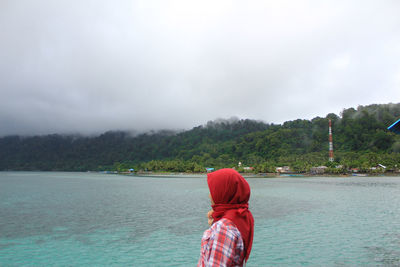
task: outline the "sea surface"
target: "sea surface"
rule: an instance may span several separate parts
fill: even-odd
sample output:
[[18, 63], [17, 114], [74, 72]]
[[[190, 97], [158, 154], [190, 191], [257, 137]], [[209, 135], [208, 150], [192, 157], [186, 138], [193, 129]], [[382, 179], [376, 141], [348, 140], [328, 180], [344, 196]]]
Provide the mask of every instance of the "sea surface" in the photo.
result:
[[[209, 204], [206, 176], [144, 177], [89, 173], [43, 172], [0, 172], [0, 266], [195, 266], [198, 260], [202, 233], [208, 227], [206, 216]], [[255, 233], [252, 253], [246, 266], [400, 266], [400, 177], [366, 177], [330, 178], [324, 177], [304, 178], [295, 177], [291, 178], [247, 178], [252, 190], [250, 208], [255, 218]]]

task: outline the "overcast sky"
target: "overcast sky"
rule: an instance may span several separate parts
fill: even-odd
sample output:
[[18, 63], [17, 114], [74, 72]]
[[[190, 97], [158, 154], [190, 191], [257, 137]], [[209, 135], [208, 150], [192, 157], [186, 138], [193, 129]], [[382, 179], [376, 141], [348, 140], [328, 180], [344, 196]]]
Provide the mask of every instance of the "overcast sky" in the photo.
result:
[[199, 1], [181, 0], [177, 1], [161, 0], [126, 1], [78, 0], [0, 0], [0, 135], [19, 134], [79, 133], [90, 134], [113, 130], [188, 129], [218, 118], [238, 117], [260, 120], [269, 123], [280, 123], [290, 120], [323, 117], [332, 112], [338, 114], [345, 108], [376, 103], [400, 103], [400, 0], [289, 1], [279, 0], [245, 1], [205, 0]]

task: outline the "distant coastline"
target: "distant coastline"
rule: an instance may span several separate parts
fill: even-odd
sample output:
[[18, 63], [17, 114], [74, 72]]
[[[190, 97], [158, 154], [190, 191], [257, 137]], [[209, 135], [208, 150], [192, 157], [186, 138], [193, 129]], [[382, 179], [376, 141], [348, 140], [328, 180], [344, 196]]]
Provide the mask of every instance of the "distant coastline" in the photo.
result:
[[[298, 173], [283, 174], [277, 173], [241, 173], [242, 176], [246, 178], [286, 178], [290, 177], [294, 178], [298, 178], [305, 177], [303, 178], [322, 177], [380, 177], [378, 176], [387, 177], [400, 177], [400, 173], [365, 173], [333, 174], [326, 173], [322, 174]], [[191, 173], [186, 173], [182, 172], [178, 173], [174, 172], [141, 172], [133, 173], [123, 172], [119, 173], [117, 172], [112, 174], [126, 175], [130, 176], [153, 177], [204, 177], [208, 174], [207, 172]]]
[[0, 137], [0, 170], [8, 170], [29, 171], [33, 170], [50, 171], [108, 171], [125, 172], [129, 170], [176, 173], [202, 173], [209, 169], [220, 169], [226, 167], [235, 167], [239, 172], [256, 174], [260, 173], [275, 177], [275, 173], [281, 173], [288, 176], [293, 175], [324, 174], [333, 175], [366, 174], [377, 175], [400, 172], [400, 135], [395, 134], [386, 128], [400, 117], [400, 104], [378, 104], [345, 109], [338, 115], [330, 113], [324, 117], [316, 117], [310, 120], [300, 119], [284, 122], [281, 126], [248, 119], [236, 120], [215, 120], [186, 131], [163, 131], [143, 133], [133, 136], [130, 132], [110, 131], [97, 136], [84, 136], [55, 134], [43, 136], [10, 136]]

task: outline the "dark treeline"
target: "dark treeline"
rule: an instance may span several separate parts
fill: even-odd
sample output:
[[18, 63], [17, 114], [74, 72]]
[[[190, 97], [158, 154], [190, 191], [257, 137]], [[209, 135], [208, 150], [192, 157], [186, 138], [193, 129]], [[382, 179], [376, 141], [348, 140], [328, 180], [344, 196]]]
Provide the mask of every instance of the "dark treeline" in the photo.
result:
[[[281, 125], [268, 124], [252, 120], [217, 120], [184, 132], [161, 131], [142, 134], [134, 136], [126, 132], [108, 132], [95, 137], [90, 137], [71, 135], [66, 136], [57, 134], [31, 137], [7, 136], [0, 139], [0, 170], [57, 170], [62, 171], [113, 170], [123, 171], [131, 168], [152, 171], [195, 172], [203, 172], [205, 167], [223, 168], [237, 166], [239, 161], [245, 166], [252, 166], [256, 172], [274, 172], [276, 166], [289, 166], [296, 172], [306, 172], [313, 166], [325, 165], [337, 172], [345, 171], [349, 168], [358, 168], [365, 171], [378, 164], [384, 164], [390, 169], [397, 169], [400, 162], [400, 136], [387, 131], [387, 127], [400, 117], [400, 104], [379, 105], [360, 106], [356, 109], [352, 108], [343, 110], [340, 116], [332, 113], [323, 118], [317, 117], [311, 120], [297, 120], [285, 122]], [[332, 119], [335, 162], [328, 163], [328, 119]], [[334, 169], [338, 165], [342, 165], [342, 169]]]

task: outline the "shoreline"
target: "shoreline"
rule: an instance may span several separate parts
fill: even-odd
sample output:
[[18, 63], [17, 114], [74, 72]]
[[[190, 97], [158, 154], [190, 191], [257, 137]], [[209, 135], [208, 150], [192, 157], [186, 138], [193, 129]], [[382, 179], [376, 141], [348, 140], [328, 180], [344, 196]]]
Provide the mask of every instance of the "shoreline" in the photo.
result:
[[[243, 173], [242, 171], [241, 175], [246, 178], [301, 178], [324, 177], [342, 178], [351, 177], [400, 177], [400, 172], [380, 173], [359, 173], [337, 174], [327, 173], [321, 174], [299, 173]], [[205, 172], [194, 173], [188, 172], [128, 172], [106, 171], [76, 171], [54, 170], [50, 171], [32, 170], [1, 170], [0, 172], [48, 172], [83, 173], [94, 173], [105, 174], [118, 175], [131, 176], [154, 177], [169, 177], [173, 178], [180, 177], [190, 177], [194, 178], [206, 176], [209, 173]]]
[[[400, 177], [400, 173], [360, 173], [338, 174], [327, 174], [329, 173], [321, 174], [297, 173], [256, 173], [258, 174], [250, 173], [239, 173], [245, 178], [302, 178], [325, 177], [339, 178], [358, 177]], [[127, 173], [122, 172], [117, 174], [129, 176], [157, 177], [167, 177], [165, 178], [172, 177], [193, 177], [193, 178], [206, 176], [208, 173], [204, 172], [198, 173], [186, 173], [182, 172], [178, 173], [174, 172], [147, 172]]]

